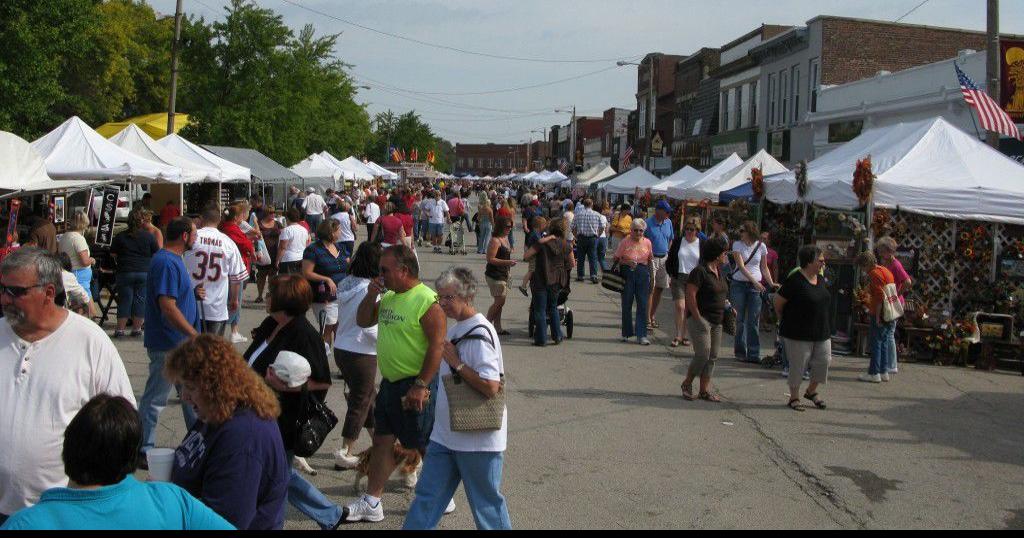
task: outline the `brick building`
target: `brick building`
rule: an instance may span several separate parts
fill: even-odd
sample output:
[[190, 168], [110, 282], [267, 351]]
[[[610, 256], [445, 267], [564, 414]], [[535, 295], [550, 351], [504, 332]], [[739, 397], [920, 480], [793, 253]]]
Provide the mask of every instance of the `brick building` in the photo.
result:
[[527, 166], [527, 160], [533, 158], [528, 154], [530, 149], [529, 144], [455, 144], [455, 170], [457, 175], [467, 173], [483, 177], [488, 175], [495, 176], [510, 173], [511, 170], [525, 170]]
[[671, 137], [673, 122], [675, 115], [675, 81], [677, 64], [686, 57], [659, 53], [650, 53], [642, 60], [638, 69], [636, 142], [633, 147], [636, 154], [637, 163], [643, 165], [649, 170], [662, 173], [671, 173], [671, 158], [665, 158], [669, 153], [672, 141]]
[[876, 76], [880, 72], [894, 72], [955, 57], [959, 51], [966, 49], [982, 50], [986, 49], [986, 35], [982, 32], [829, 16], [819, 16], [807, 22], [807, 26], [792, 29], [752, 49], [749, 54], [761, 67], [760, 85], [763, 89], [758, 106], [764, 117], [758, 136], [758, 146], [769, 150], [776, 158], [789, 163], [814, 157], [814, 128], [807, 124], [807, 114], [816, 110], [818, 92], [824, 86], [834, 86]]
[[612, 108], [603, 113], [601, 152], [602, 160], [618, 170], [620, 158], [628, 146], [628, 129], [630, 110], [618, 108]]
[[[678, 170], [686, 166], [697, 168], [705, 168], [710, 166], [710, 157], [709, 134], [717, 133], [717, 83], [711, 76], [711, 72], [719, 68], [720, 50], [715, 48], [703, 48], [677, 64], [675, 88], [675, 98], [676, 114], [673, 124], [673, 141], [672, 146], [673, 170]], [[701, 92], [703, 86], [705, 91]]]

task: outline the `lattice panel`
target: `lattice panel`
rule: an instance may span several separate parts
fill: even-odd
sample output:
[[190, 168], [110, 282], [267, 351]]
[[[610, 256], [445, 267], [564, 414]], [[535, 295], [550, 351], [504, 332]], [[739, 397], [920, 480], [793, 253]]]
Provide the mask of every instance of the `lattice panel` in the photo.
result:
[[948, 266], [948, 260], [955, 258], [954, 254], [957, 226], [951, 221], [930, 218], [904, 212], [890, 214], [890, 223], [882, 230], [876, 229], [876, 236], [880, 232], [893, 234], [899, 243], [901, 250], [917, 250], [916, 266], [911, 270], [915, 273], [916, 281], [907, 299], [915, 303], [924, 302], [933, 313], [938, 314], [953, 309], [952, 290], [955, 289], [958, 271]]

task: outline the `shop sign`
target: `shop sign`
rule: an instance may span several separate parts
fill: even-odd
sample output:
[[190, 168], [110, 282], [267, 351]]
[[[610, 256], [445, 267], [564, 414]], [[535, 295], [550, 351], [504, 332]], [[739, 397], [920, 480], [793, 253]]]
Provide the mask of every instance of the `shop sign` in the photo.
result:
[[784, 132], [778, 131], [771, 133], [770, 154], [777, 159], [782, 159], [784, 147]]
[[651, 146], [652, 155], [656, 155], [658, 156], [662, 155], [664, 148], [664, 142], [662, 137], [660, 131], [655, 131], [652, 139]]
[[1024, 123], [1024, 41], [1016, 41], [1002, 40], [1000, 44], [1001, 54], [1001, 94], [1000, 104], [1016, 123]]
[[95, 244], [98, 246], [111, 246], [118, 198], [120, 189], [116, 187], [105, 187], [102, 192], [98, 222], [96, 232]]
[[734, 153], [738, 154], [739, 157], [745, 159], [749, 157], [749, 144], [746, 142], [735, 142], [731, 143], [712, 145], [712, 158], [719, 161], [725, 159]]

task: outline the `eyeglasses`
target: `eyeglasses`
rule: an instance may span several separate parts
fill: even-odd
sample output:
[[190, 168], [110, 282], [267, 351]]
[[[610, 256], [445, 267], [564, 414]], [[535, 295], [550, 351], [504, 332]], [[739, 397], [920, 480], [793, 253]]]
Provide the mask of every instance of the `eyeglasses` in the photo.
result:
[[441, 295], [437, 298], [440, 303], [441, 301], [450, 302], [457, 300], [459, 297], [455, 295]]
[[688, 227], [684, 229], [684, 231], [689, 232], [694, 232], [698, 231], [696, 229], [691, 227]]
[[31, 289], [43, 287], [45, 285], [39, 284], [26, 287], [12, 286], [0, 285], [0, 293], [8, 295], [14, 298], [19, 298], [25, 295]]

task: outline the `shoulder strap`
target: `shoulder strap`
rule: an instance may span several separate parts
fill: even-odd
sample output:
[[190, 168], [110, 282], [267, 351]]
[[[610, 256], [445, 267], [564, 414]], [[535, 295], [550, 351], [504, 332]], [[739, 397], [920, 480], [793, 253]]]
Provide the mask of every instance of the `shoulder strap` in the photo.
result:
[[[476, 340], [485, 341], [493, 347], [495, 347], [493, 339], [489, 330], [487, 330], [487, 326], [483, 324], [480, 324], [473, 327], [462, 336], [453, 340], [452, 343], [456, 346], [462, 342], [468, 340]], [[473, 333], [480, 328], [485, 328], [485, 334]]]
[[[743, 266], [746, 267], [757, 253], [762, 246], [762, 242], [758, 241], [755, 245], [751, 253], [748, 257], [744, 262]], [[739, 267], [732, 272], [730, 276], [734, 276], [741, 271]]]

